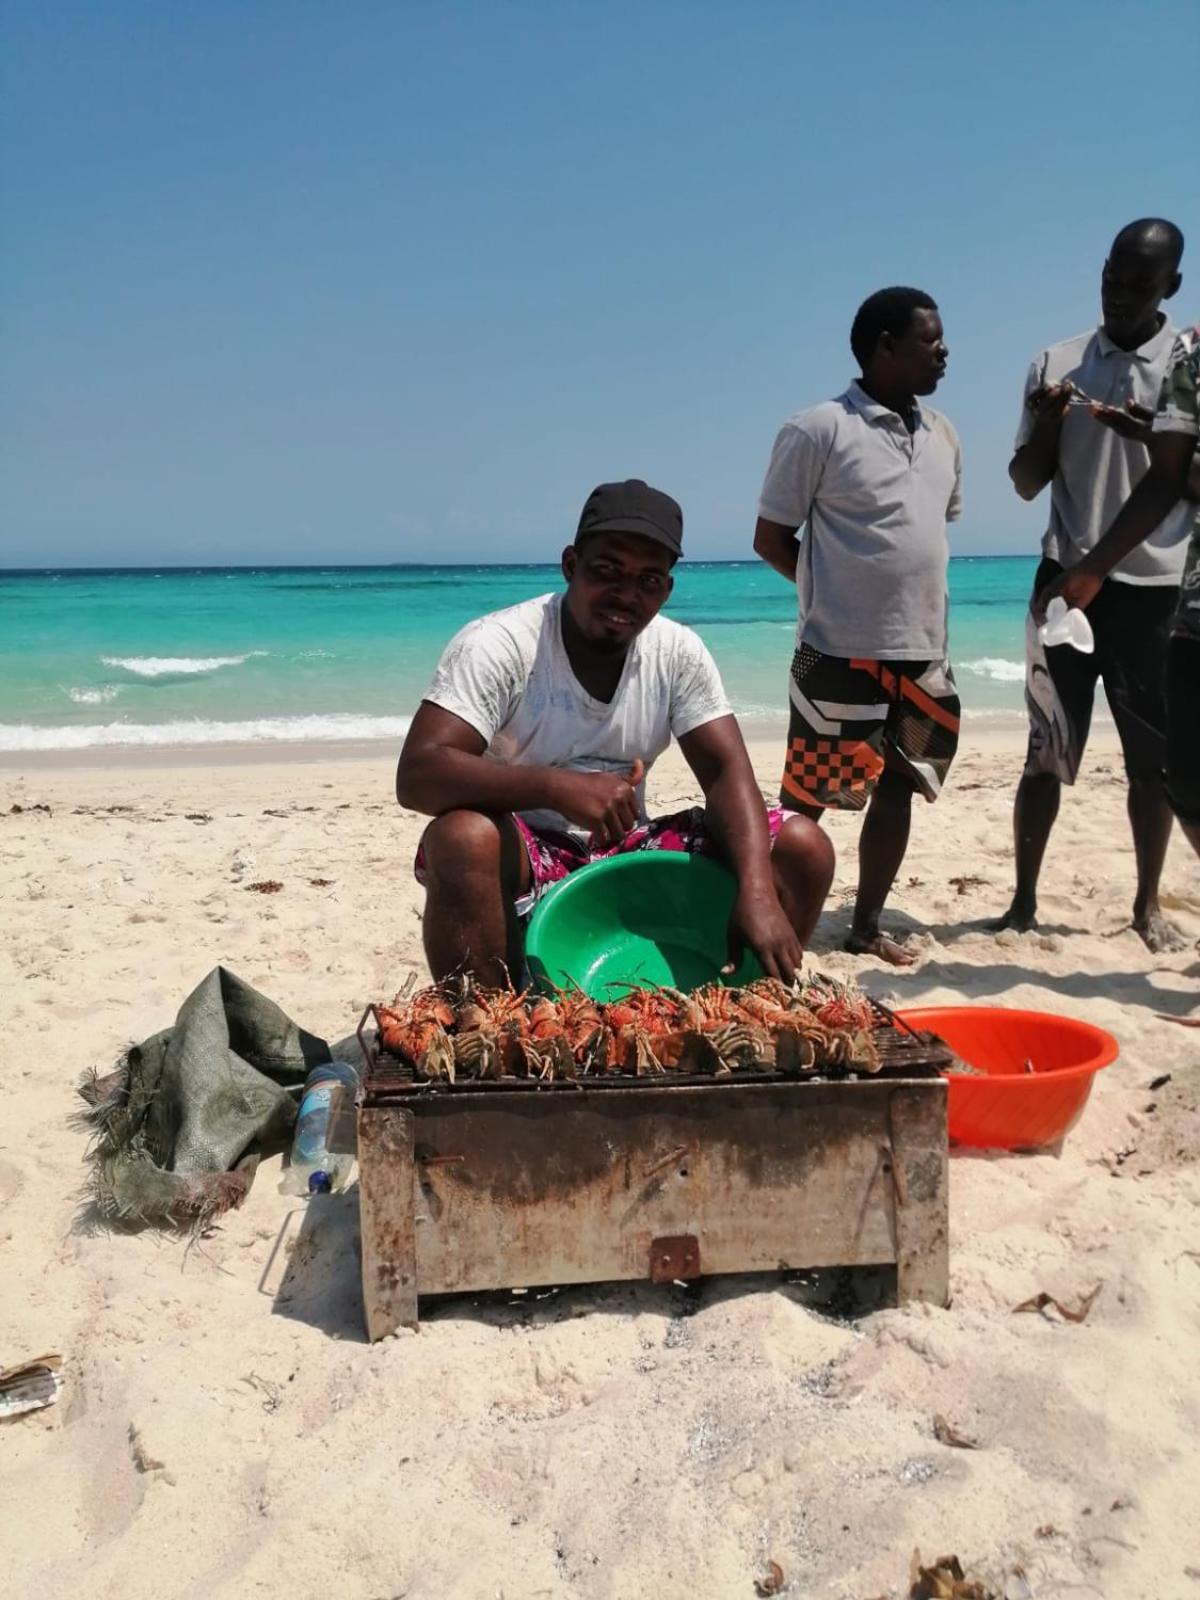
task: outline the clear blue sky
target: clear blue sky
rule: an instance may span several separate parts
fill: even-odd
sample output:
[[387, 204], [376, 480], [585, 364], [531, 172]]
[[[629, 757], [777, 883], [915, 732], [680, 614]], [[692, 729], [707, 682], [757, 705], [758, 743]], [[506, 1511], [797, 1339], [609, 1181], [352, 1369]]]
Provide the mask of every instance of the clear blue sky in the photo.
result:
[[8, 3], [0, 100], [3, 188], [0, 565], [535, 559], [559, 548], [594, 482], [643, 475], [682, 500], [692, 556], [746, 555], [761, 474], [776, 426], [789, 412], [839, 390], [852, 374], [846, 331], [858, 300], [891, 281], [925, 286], [941, 302], [952, 356], [939, 399], [965, 441], [967, 513], [956, 539], [962, 553], [1032, 551], [1044, 511], [1019, 504], [1004, 476], [1026, 363], [1034, 348], [1094, 323], [1100, 265], [1115, 227], [1142, 213], [1172, 216], [1191, 237], [1178, 315], [1200, 317], [1196, 0], [1040, 0], [1037, 4], [595, 3], [149, 3]]

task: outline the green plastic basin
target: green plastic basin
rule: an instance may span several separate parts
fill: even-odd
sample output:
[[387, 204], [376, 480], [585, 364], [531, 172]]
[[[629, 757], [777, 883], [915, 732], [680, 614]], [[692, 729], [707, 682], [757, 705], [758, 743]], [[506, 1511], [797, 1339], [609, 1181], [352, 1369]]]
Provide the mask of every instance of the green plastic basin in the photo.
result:
[[596, 1001], [616, 998], [630, 985], [669, 985], [687, 992], [713, 980], [738, 985], [762, 974], [756, 958], [748, 952], [736, 972], [724, 978], [720, 970], [726, 959], [726, 931], [737, 887], [733, 875], [717, 861], [680, 852], [659, 851], [616, 856], [581, 869], [556, 884], [538, 903], [527, 931], [526, 958], [536, 983], [561, 988], [577, 985]]

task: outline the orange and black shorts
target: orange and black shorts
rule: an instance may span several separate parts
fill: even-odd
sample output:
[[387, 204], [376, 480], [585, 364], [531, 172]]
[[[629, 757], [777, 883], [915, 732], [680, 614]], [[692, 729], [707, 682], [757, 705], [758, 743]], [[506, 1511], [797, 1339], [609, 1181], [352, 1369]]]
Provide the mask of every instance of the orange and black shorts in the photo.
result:
[[805, 643], [794, 652], [790, 680], [790, 728], [780, 795], [783, 806], [852, 809], [863, 808], [886, 766], [905, 775], [928, 801], [937, 799], [957, 750], [961, 709], [950, 665], [944, 661], [891, 661], [826, 656]]

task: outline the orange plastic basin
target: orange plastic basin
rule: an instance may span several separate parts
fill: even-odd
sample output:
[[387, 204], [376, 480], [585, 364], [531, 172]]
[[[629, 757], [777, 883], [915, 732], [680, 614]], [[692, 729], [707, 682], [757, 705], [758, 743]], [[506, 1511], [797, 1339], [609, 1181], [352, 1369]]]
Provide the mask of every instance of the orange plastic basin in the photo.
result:
[[987, 1074], [983, 1077], [948, 1075], [948, 1128], [950, 1139], [971, 1146], [1028, 1150], [1058, 1143], [1075, 1124], [1091, 1092], [1095, 1073], [1115, 1061], [1120, 1049], [1113, 1036], [1092, 1024], [1052, 1014], [998, 1007], [968, 1006], [919, 1008], [899, 1013], [908, 1026], [938, 1034], [963, 1061]]

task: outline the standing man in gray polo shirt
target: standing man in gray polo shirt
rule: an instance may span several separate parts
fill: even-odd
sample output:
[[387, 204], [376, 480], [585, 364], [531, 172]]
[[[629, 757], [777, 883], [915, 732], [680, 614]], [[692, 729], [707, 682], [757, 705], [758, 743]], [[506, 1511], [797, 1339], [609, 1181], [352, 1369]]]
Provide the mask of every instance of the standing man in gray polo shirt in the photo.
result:
[[[1133, 926], [1153, 952], [1183, 948], [1183, 938], [1159, 909], [1159, 883], [1173, 820], [1163, 785], [1167, 645], [1194, 507], [1183, 501], [1165, 516], [1153, 533], [1084, 595], [1073, 592], [1094, 548], [1148, 468], [1153, 413], [1178, 330], [1159, 307], [1179, 289], [1183, 236], [1174, 223], [1148, 218], [1122, 228], [1110, 249], [1101, 278], [1101, 327], [1041, 351], [1030, 365], [1010, 476], [1020, 497], [1029, 501], [1051, 485], [1050, 512], [1027, 625], [1027, 705], [1030, 722], [1028, 753], [1013, 812], [1017, 884], [1011, 905], [996, 927], [1028, 930], [1036, 925], [1038, 877], [1065, 783], [1074, 783], [1087, 742], [1097, 680], [1102, 681], [1122, 746], [1137, 870]], [[1070, 604], [1083, 604], [1095, 638], [1095, 654], [1082, 654], [1068, 645], [1042, 646], [1036, 629], [1050, 594], [1061, 589]]]
[[873, 294], [856, 313], [849, 340], [862, 374], [844, 393], [791, 417], [776, 439], [760, 500], [754, 547], [760, 557], [799, 588], [800, 614], [789, 684], [790, 728], [781, 789], [782, 805], [818, 819], [827, 807], [867, 811], [859, 841], [859, 887], [847, 949], [907, 966], [915, 957], [880, 930], [880, 915], [907, 849], [914, 792], [935, 801], [957, 748], [960, 706], [947, 656], [947, 523], [961, 513], [961, 463], [958, 436], [943, 416], [917, 401], [937, 389], [949, 357], [936, 303], [923, 291], [896, 287]]

